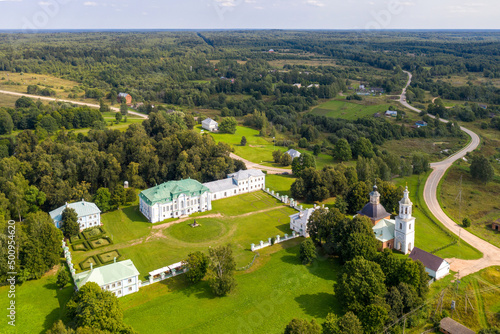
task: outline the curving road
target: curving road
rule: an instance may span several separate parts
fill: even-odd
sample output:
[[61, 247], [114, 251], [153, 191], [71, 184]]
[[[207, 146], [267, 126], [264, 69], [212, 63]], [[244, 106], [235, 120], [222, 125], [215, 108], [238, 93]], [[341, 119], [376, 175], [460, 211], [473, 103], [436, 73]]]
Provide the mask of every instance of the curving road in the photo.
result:
[[[69, 100], [50, 97], [41, 96], [24, 93], [12, 92], [10, 91], [0, 90], [0, 93], [3, 94], [18, 96], [23, 96], [30, 97], [30, 98], [43, 100], [50, 101], [59, 101], [66, 102], [78, 105], [87, 106], [94, 108], [99, 108], [101, 107], [97, 104], [88, 103]], [[147, 117], [149, 116], [137, 112], [128, 110], [128, 114], [134, 115], [145, 119], [149, 118]], [[117, 112], [121, 111], [120, 110], [119, 108], [115, 107], [110, 107], [110, 110]]]
[[[487, 267], [495, 265], [500, 265], [500, 248], [499, 248], [463, 229], [445, 214], [439, 204], [437, 197], [437, 188], [440, 181], [449, 167], [456, 161], [462, 158], [468, 153], [476, 149], [480, 143], [480, 139], [478, 135], [467, 128], [461, 127], [461, 130], [467, 133], [471, 139], [467, 146], [458, 152], [442, 161], [434, 163], [430, 165], [433, 170], [426, 181], [424, 188], [424, 201], [433, 215], [445, 226], [452, 232], [471, 245], [483, 253], [483, 258], [476, 260], [465, 260], [453, 258], [446, 259], [451, 265], [451, 270], [459, 272], [459, 276], [462, 277], [478, 271]], [[408, 81], [400, 97], [400, 103], [410, 109], [417, 112], [422, 111], [408, 104], [406, 100], [406, 88], [410, 85], [412, 76], [410, 72], [404, 71], [408, 76]], [[447, 120], [439, 119], [443, 122], [448, 122]], [[434, 116], [430, 115], [429, 116], [434, 118]]]

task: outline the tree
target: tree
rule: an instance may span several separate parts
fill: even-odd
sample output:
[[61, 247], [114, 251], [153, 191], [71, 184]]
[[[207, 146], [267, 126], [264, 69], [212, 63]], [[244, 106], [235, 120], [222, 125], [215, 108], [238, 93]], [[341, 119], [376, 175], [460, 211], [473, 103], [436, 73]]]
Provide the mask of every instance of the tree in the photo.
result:
[[24, 96], [16, 100], [15, 105], [16, 108], [28, 108], [35, 105], [34, 101], [31, 98]]
[[120, 106], [120, 112], [123, 116], [127, 116], [128, 114], [128, 107], [126, 103], [124, 102], [122, 102]]
[[116, 124], [117, 123], [119, 123], [122, 119], [123, 115], [120, 113], [115, 113]]
[[126, 193], [125, 189], [122, 185], [118, 184], [113, 189], [110, 200], [110, 203], [113, 207], [118, 208], [126, 203]]
[[233, 290], [236, 285], [236, 282], [234, 278], [234, 271], [236, 267], [231, 245], [229, 245], [210, 248], [209, 252], [210, 263], [208, 271], [209, 284], [214, 294], [218, 296], [224, 296]]
[[63, 210], [62, 215], [62, 225], [61, 230], [62, 228], [63, 233], [66, 237], [70, 237], [78, 234], [80, 230], [80, 226], [77, 220], [78, 220], [78, 216], [76, 212], [73, 208], [67, 207]]
[[108, 188], [99, 188], [94, 196], [93, 202], [99, 207], [99, 209], [103, 212], [109, 211], [111, 207], [110, 206], [111, 194]]
[[299, 257], [302, 263], [304, 264], [308, 264], [313, 262], [316, 258], [317, 257], [316, 252], [316, 248], [314, 244], [311, 239], [306, 239], [300, 244]]
[[321, 332], [321, 326], [317, 323], [315, 319], [311, 319], [311, 323], [304, 319], [298, 319], [296, 318], [291, 320], [289, 324], [285, 327], [284, 334], [320, 334]]
[[106, 105], [103, 98], [102, 97], [99, 101], [100, 107], [99, 109], [101, 113], [108, 112], [110, 109], [108, 105]]
[[377, 263], [366, 260], [360, 257], [356, 257], [351, 261], [346, 262], [339, 280], [335, 288], [336, 295], [346, 309], [356, 313], [361, 312], [364, 308], [373, 303], [379, 302], [385, 295], [387, 291], [384, 282], [385, 276], [380, 267]]
[[317, 144], [313, 146], [313, 154], [314, 156], [318, 156], [321, 152], [321, 146], [318, 144]]
[[225, 117], [219, 124], [219, 132], [224, 133], [234, 134], [236, 132], [237, 122], [235, 118], [231, 117]]
[[342, 138], [337, 141], [337, 142], [334, 147], [333, 152], [333, 157], [338, 161], [348, 161], [352, 159], [352, 155], [351, 148], [349, 144], [346, 139]]
[[333, 205], [333, 208], [335, 208], [344, 215], [347, 211], [348, 205], [343, 196], [340, 195], [336, 197], [335, 202]]
[[478, 334], [500, 334], [500, 328], [494, 327], [490, 328], [484, 328], [479, 331]]
[[335, 314], [331, 313], [328, 314], [325, 321], [322, 326], [323, 327], [322, 334], [363, 334], [363, 329], [361, 323], [354, 313], [349, 311], [339, 318]]
[[126, 191], [126, 203], [133, 203], [136, 199], [137, 197], [136, 192], [134, 188], [127, 188]]
[[292, 171], [295, 176], [300, 177], [302, 171], [306, 168], [316, 168], [316, 162], [314, 156], [310, 154], [306, 153], [302, 154], [301, 155], [301, 156], [294, 159], [293, 158], [292, 165]]
[[184, 119], [187, 127], [190, 130], [192, 130], [196, 124], [196, 122], [193, 116], [191, 115], [185, 115]]
[[351, 220], [345, 219], [339, 222], [335, 227], [333, 233], [333, 237], [336, 250], [343, 262], [349, 261], [357, 257], [361, 257], [365, 259], [370, 260], [374, 258], [377, 252], [378, 242], [373, 232], [372, 226], [373, 226], [369, 218], [364, 216], [357, 216]]
[[290, 155], [287, 153], [285, 153], [281, 155], [280, 160], [280, 164], [283, 166], [288, 166], [292, 163], [292, 159]]
[[279, 163], [281, 161], [282, 151], [278, 150], [276, 150], [272, 152], [273, 159], [275, 163]]
[[366, 334], [376, 334], [381, 332], [385, 323], [389, 319], [388, 314], [387, 305], [374, 304], [370, 304], [361, 311], [360, 315], [360, 319]]
[[45, 332], [45, 334], [73, 334], [75, 333], [70, 327], [69, 329], [67, 328], [66, 327], [62, 321], [63, 320], [57, 320], [59, 321], [55, 322], [54, 323], [50, 329]]
[[463, 228], [464, 227], [466, 228], [471, 226], [472, 221], [469, 219], [471, 218], [465, 217], [462, 221]]
[[108, 291], [102, 290], [99, 285], [93, 282], [88, 282], [80, 288], [66, 305], [66, 311], [68, 318], [72, 320], [72, 328], [86, 327], [100, 331], [108, 331], [112, 333], [130, 333], [134, 332], [131, 328], [123, 323], [123, 314], [119, 304], [118, 299], [112, 292]]
[[65, 287], [70, 281], [70, 278], [67, 270], [65, 265], [61, 265], [61, 266], [58, 271], [57, 275], [57, 279], [56, 283], [61, 289]]
[[9, 134], [11, 133], [14, 128], [14, 124], [11, 115], [6, 111], [2, 109], [0, 109], [0, 135]]
[[365, 138], [366, 137], [361, 137], [355, 142], [354, 143], [352, 147], [352, 153], [355, 158], [359, 156], [370, 158], [374, 157], [375, 154], [373, 150], [373, 146], [369, 139]]
[[494, 175], [494, 170], [491, 164], [487, 158], [482, 155], [477, 154], [472, 157], [472, 161], [470, 167], [470, 173], [473, 178], [482, 182], [486, 184], [493, 179]]
[[243, 136], [240, 143], [241, 146], [246, 146], [247, 142], [247, 140], [245, 136]]
[[369, 189], [365, 182], [361, 181], [353, 185], [348, 192], [346, 197], [346, 201], [348, 205], [348, 212], [355, 213], [363, 208], [363, 207], [369, 200]]
[[188, 270], [185, 274], [186, 278], [192, 283], [196, 283], [202, 280], [205, 276], [207, 272], [210, 260], [203, 252], [197, 251], [188, 255], [187, 259], [183, 262]]

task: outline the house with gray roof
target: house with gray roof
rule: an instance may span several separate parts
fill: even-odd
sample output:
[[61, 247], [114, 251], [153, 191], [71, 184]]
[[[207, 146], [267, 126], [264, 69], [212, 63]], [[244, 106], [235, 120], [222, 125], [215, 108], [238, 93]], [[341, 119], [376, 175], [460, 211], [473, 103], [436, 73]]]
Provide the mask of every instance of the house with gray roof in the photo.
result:
[[449, 274], [450, 268], [450, 264], [445, 260], [435, 255], [418, 248], [414, 247], [409, 256], [413, 260], [422, 262], [425, 267], [426, 272], [433, 278], [437, 280]]
[[76, 274], [74, 281], [77, 291], [88, 282], [93, 282], [99, 285], [103, 290], [110, 291], [118, 297], [121, 297], [138, 291], [141, 285], [139, 278], [139, 273], [132, 261], [128, 259], [123, 261], [116, 262], [116, 258], [114, 263], [94, 268], [91, 264], [91, 270]]
[[206, 118], [206, 119], [202, 121], [202, 128], [208, 130], [212, 132], [217, 131], [218, 131], [218, 122], [210, 118]]
[[307, 231], [307, 227], [309, 219], [312, 214], [319, 206], [315, 205], [313, 208], [309, 208], [298, 212], [289, 216], [290, 220], [290, 228], [291, 230], [296, 232], [300, 235], [304, 237], [309, 237], [309, 233]]
[[209, 190], [206, 186], [195, 180], [191, 179], [186, 179], [178, 181], [169, 181], [143, 191], [139, 195], [139, 208], [141, 212], [151, 223], [159, 222], [169, 218], [176, 218], [189, 215], [195, 212], [202, 212], [211, 210], [211, 199], [209, 195]]
[[67, 208], [71, 208], [75, 210], [77, 214], [78, 218], [77, 222], [78, 222], [80, 226], [80, 230], [97, 226], [101, 225], [100, 215], [101, 211], [95, 203], [87, 202], [82, 199], [82, 201], [66, 204], [54, 210], [49, 212], [49, 214], [57, 228], [62, 228], [62, 215], [63, 211]]
[[291, 149], [285, 152], [285, 153], [290, 155], [292, 159], [292, 160], [301, 156], [301, 153], [298, 151], [294, 149]]
[[265, 175], [261, 170], [255, 169], [250, 169], [246, 170], [242, 170], [228, 175], [226, 179], [204, 183], [205, 186], [210, 189], [210, 194], [211, 200], [215, 200], [228, 197], [259, 190], [265, 188]]

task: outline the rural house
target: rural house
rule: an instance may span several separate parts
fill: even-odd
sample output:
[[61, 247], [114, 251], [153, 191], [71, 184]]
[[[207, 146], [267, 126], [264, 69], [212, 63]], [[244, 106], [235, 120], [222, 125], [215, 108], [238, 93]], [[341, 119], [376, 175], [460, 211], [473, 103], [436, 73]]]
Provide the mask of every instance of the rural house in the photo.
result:
[[301, 156], [301, 153], [294, 149], [291, 149], [285, 152], [285, 153], [291, 156], [292, 160]]
[[470, 329], [454, 320], [449, 317], [444, 317], [440, 322], [440, 330], [442, 333], [449, 334], [474, 334], [477, 333]]
[[131, 104], [132, 102], [132, 96], [127, 93], [119, 93], [117, 97], [117, 101], [120, 103], [126, 102], [124, 103], [128, 104]]
[[299, 212], [289, 216], [290, 218], [290, 228], [291, 230], [296, 232], [300, 235], [307, 238], [309, 237], [309, 235], [307, 231], [307, 226], [309, 219], [311, 215], [318, 207], [315, 206], [314, 208], [310, 208], [300, 211]]
[[49, 214], [57, 228], [62, 228], [62, 215], [63, 211], [67, 208], [71, 208], [75, 210], [78, 217], [77, 221], [80, 226], [80, 231], [84, 229], [93, 227], [101, 225], [100, 216], [101, 211], [95, 203], [87, 202], [82, 199], [82, 201], [68, 204], [68, 203], [48, 213]]
[[202, 121], [202, 128], [208, 130], [212, 132], [217, 131], [218, 131], [218, 123], [214, 120], [210, 118], [206, 118], [206, 119]]
[[123, 261], [116, 262], [116, 258], [114, 263], [95, 268], [94, 269], [91, 263], [91, 270], [76, 274], [74, 282], [77, 289], [78, 290], [88, 282], [93, 282], [97, 284], [104, 290], [112, 292], [115, 296], [120, 297], [133, 293], [138, 291], [141, 285], [139, 278], [139, 273], [132, 261], [128, 259]]
[[416, 247], [415, 246], [409, 256], [412, 260], [417, 261], [421, 261], [425, 267], [426, 272], [433, 278], [436, 280], [438, 280], [448, 274], [450, 269], [450, 264], [443, 259], [435, 255], [422, 250]]

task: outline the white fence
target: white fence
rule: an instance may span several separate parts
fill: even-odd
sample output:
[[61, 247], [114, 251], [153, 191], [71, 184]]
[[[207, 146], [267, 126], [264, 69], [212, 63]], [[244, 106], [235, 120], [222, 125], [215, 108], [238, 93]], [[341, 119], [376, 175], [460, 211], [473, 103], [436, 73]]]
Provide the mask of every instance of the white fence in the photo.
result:
[[287, 204], [291, 207], [299, 211], [302, 211], [302, 205], [299, 206], [297, 201], [292, 198], [290, 198], [286, 195], [281, 195], [273, 190], [271, 190], [268, 188], [262, 190], [267, 193], [282, 202], [282, 203]]
[[[285, 241], [299, 237], [300, 237], [300, 235], [294, 231], [292, 231], [292, 235], [285, 234], [283, 238], [279, 235], [277, 235], [274, 241], [274, 244], [280, 243]], [[252, 243], [251, 246], [251, 251], [255, 251], [272, 245], [272, 238], [268, 238], [268, 239], [267, 243], [261, 240], [259, 244], [256, 245]]]
[[71, 274], [71, 275], [74, 281], [75, 279], [76, 271], [72, 262], [72, 257], [68, 247], [64, 239], [62, 241], [62, 246], [65, 258]]

